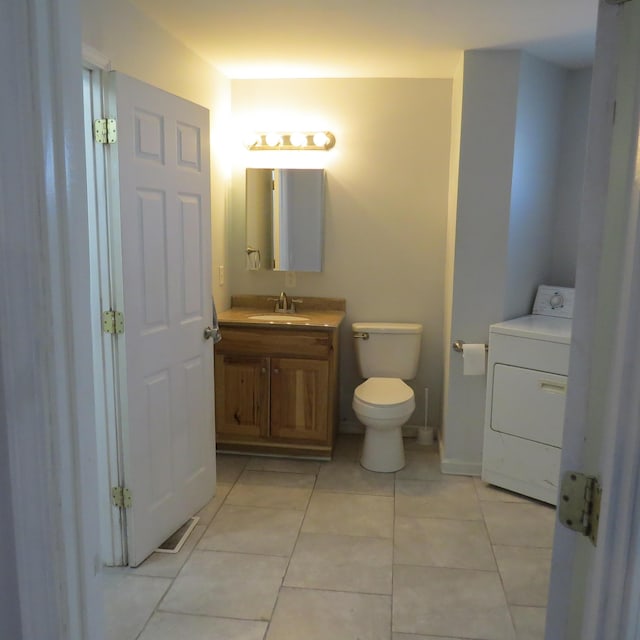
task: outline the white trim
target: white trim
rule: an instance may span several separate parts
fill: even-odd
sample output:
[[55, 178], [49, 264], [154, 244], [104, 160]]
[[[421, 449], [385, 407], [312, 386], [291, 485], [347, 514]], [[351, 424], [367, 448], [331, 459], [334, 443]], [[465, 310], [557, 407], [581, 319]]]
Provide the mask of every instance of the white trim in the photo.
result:
[[[633, 638], [622, 631], [621, 601], [628, 586], [626, 557], [629, 552], [632, 529], [638, 525], [638, 514], [633, 512], [634, 525], [629, 517], [636, 502], [634, 491], [639, 480], [637, 466], [640, 444], [636, 433], [639, 418], [623, 406], [625, 390], [629, 395], [628, 400], [637, 404], [639, 378], [638, 361], [622, 354], [638, 350], [637, 316], [627, 325], [631, 287], [629, 277], [638, 278], [628, 257], [631, 242], [636, 241], [635, 212], [630, 207], [630, 171], [633, 166], [631, 145], [637, 142], [638, 102], [633, 108], [628, 93], [638, 89], [637, 49], [640, 24], [637, 2], [615, 7], [602, 0], [599, 9], [597, 43], [591, 96], [589, 134], [579, 244], [575, 307], [561, 470], [573, 469], [600, 476], [604, 483], [599, 542], [594, 550], [589, 541], [556, 524], [547, 618], [546, 639], [577, 638], [588, 640]], [[623, 421], [617, 422], [616, 407], [621, 408]], [[612, 123], [615, 101], [618, 105], [614, 127]], [[631, 64], [631, 75], [619, 75]], [[633, 26], [630, 11], [636, 11]], [[629, 388], [635, 381], [635, 389], [629, 394]], [[625, 34], [626, 27], [635, 31]], [[636, 288], [636, 304], [640, 295]]]
[[[637, 537], [640, 526], [640, 506], [637, 501], [640, 488], [640, 408], [638, 404], [640, 389], [640, 338], [638, 334], [638, 319], [640, 311], [640, 2], [627, 5], [619, 34], [623, 42], [619, 59], [616, 119], [614, 134], [608, 217], [617, 219], [621, 247], [614, 263], [617, 268], [615, 274], [620, 283], [619, 306], [614, 316], [611, 373], [605, 418], [606, 436], [602, 443], [601, 479], [603, 490], [600, 529], [591, 578], [584, 609], [583, 636], [584, 640], [598, 640], [604, 637], [627, 639], [636, 638], [636, 623], [639, 612], [637, 572], [640, 567], [636, 546], [632, 542]], [[614, 238], [614, 251], [618, 248]]]
[[96, 69], [104, 71], [108, 71], [112, 70], [111, 60], [105, 55], [91, 46], [84, 43], [82, 45], [82, 59], [83, 63], [86, 68]]
[[112, 486], [123, 486], [122, 470], [117, 423], [119, 413], [117, 399], [117, 382], [115, 376], [115, 349], [113, 336], [103, 333], [100, 321], [102, 311], [115, 308], [111, 301], [110, 245], [105, 146], [94, 142], [92, 122], [104, 115], [103, 85], [102, 74], [99, 70], [85, 67], [83, 71], [85, 149], [87, 161], [87, 177], [90, 269], [93, 364], [95, 392], [95, 424], [97, 444], [97, 466], [98, 470], [101, 560], [106, 566], [121, 566], [126, 564], [126, 542], [123, 510], [113, 505], [110, 498]]
[[480, 477], [482, 470], [482, 464], [456, 459], [445, 457], [444, 443], [443, 440], [438, 440], [439, 453], [440, 459], [440, 466], [442, 474], [474, 476]]
[[[365, 434], [365, 427], [357, 421], [351, 421], [345, 420], [340, 423], [338, 433], [351, 434]], [[418, 436], [418, 431], [425, 428], [424, 425], [407, 424], [402, 426], [402, 434], [404, 438], [414, 438]], [[433, 427], [426, 427], [432, 436], [435, 433]], [[436, 439], [433, 436], [434, 444]]]
[[80, 61], [80, 8], [77, 0], [28, 0], [8, 5], [2, 20], [3, 62], [0, 68], [2, 86], [13, 88], [4, 92], [0, 104], [0, 118], [12, 125], [6, 129], [4, 141], [13, 152], [0, 157], [2, 249], [0, 253], [0, 300], [12, 302], [1, 306], [0, 317], [2, 327], [0, 365], [10, 459], [11, 487], [5, 487], [12, 500], [22, 640], [77, 638], [88, 640], [102, 637], [101, 601], [95, 563], [97, 558], [95, 439], [90, 427], [93, 417], [90, 324], [88, 313], [88, 270], [85, 175], [81, 120], [82, 112]]

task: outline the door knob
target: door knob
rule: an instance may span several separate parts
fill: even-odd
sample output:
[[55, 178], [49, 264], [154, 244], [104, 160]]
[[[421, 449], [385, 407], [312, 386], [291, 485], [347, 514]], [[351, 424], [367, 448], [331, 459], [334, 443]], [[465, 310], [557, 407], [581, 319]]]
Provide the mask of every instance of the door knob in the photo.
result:
[[214, 335], [214, 331], [212, 327], [209, 326], [204, 329], [204, 331], [203, 335], [205, 340], [211, 339]]

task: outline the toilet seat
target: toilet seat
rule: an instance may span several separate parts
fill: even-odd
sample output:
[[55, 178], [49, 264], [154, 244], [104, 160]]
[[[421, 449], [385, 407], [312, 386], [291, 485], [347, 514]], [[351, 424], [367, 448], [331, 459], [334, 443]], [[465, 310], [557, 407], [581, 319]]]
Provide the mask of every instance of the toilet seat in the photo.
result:
[[407, 414], [411, 414], [415, 408], [414, 391], [399, 378], [370, 378], [355, 388], [353, 399], [353, 409], [363, 416], [392, 418], [400, 417]]

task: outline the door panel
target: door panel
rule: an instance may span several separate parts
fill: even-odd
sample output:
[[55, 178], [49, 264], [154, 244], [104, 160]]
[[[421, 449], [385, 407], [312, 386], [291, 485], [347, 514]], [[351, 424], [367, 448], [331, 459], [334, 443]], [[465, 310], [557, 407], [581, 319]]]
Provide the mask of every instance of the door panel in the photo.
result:
[[203, 330], [211, 322], [210, 188], [209, 165], [209, 115], [206, 109], [120, 74], [112, 74], [118, 124], [118, 142], [114, 150], [118, 167], [125, 326], [121, 373], [126, 385], [123, 419], [125, 482], [132, 493], [132, 507], [127, 512], [129, 564], [135, 566], [209, 500], [215, 491], [215, 456], [213, 432], [213, 344], [203, 338]]

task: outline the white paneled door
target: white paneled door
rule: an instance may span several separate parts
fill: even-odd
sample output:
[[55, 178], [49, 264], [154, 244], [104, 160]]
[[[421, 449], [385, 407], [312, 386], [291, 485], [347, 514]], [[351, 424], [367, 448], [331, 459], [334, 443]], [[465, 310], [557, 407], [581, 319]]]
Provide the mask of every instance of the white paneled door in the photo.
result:
[[126, 512], [128, 557], [130, 566], [138, 566], [151, 552], [211, 498], [215, 490], [215, 453], [213, 419], [213, 344], [203, 333], [212, 320], [210, 223], [209, 110], [121, 74], [110, 73], [118, 125], [117, 160], [119, 191], [119, 213], [125, 322], [124, 347], [121, 351], [122, 427], [125, 484], [132, 494], [132, 505]]

